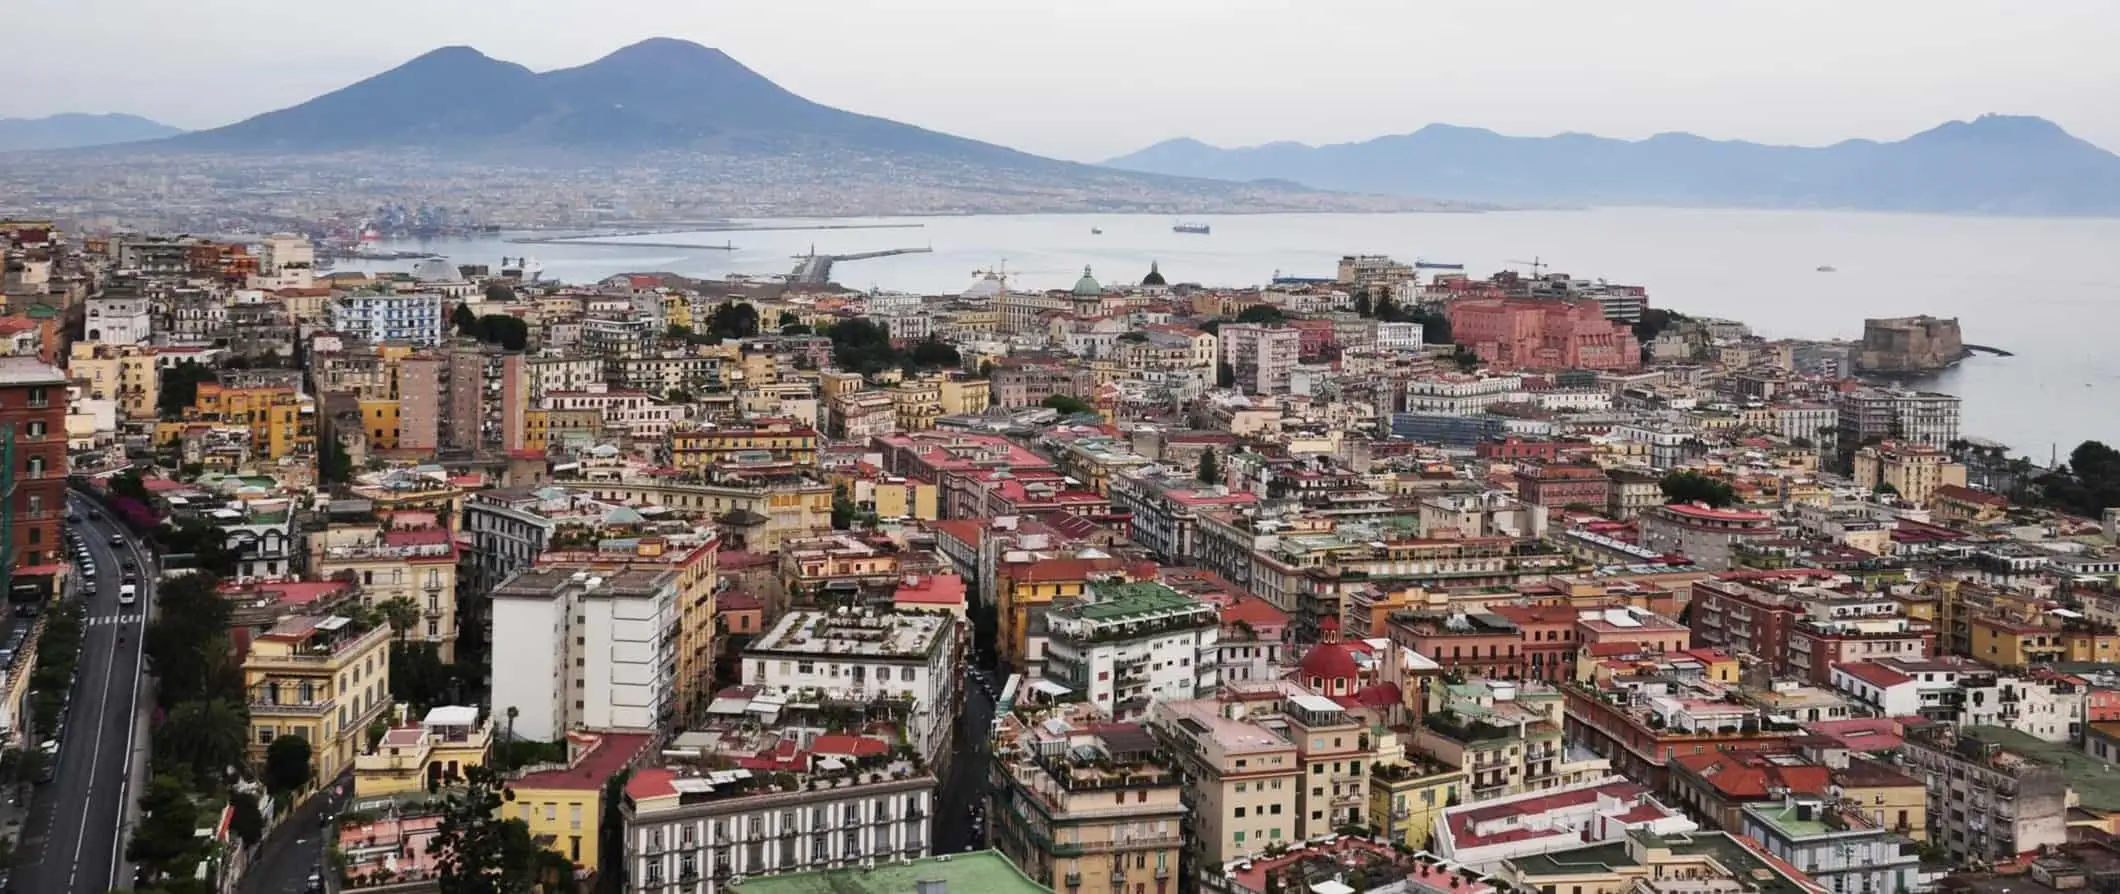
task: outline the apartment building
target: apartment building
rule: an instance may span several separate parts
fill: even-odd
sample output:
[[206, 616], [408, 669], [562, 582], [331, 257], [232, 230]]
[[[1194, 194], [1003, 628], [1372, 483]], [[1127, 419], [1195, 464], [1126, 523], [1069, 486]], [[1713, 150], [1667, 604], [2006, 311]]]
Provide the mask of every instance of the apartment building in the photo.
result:
[[1401, 762], [1378, 761], [1371, 765], [1369, 815], [1385, 838], [1415, 850], [1424, 850], [1430, 847], [1435, 825], [1446, 807], [1464, 801], [1466, 770], [1416, 754], [1410, 754]]
[[486, 764], [495, 729], [494, 718], [474, 706], [436, 706], [417, 722], [390, 728], [374, 746], [356, 755], [353, 770], [354, 795], [360, 799], [397, 795], [423, 795], [446, 780], [463, 778], [465, 770]]
[[342, 615], [298, 615], [284, 618], [253, 638], [241, 666], [250, 719], [249, 756], [253, 766], [261, 766], [274, 738], [295, 735], [310, 744], [314, 780], [334, 780], [364, 750], [367, 728], [390, 706], [389, 627], [381, 623], [372, 627]]
[[1246, 394], [1263, 395], [1287, 394], [1290, 390], [1291, 377], [1300, 355], [1301, 333], [1293, 328], [1256, 324], [1233, 324], [1221, 327], [1216, 334], [1222, 363], [1228, 365], [1235, 375], [1235, 386]]
[[680, 584], [678, 572], [631, 570], [605, 577], [558, 567], [534, 567], [515, 573], [491, 594], [492, 643], [508, 645], [495, 649], [492, 679], [493, 704], [514, 711], [515, 735], [549, 741], [573, 729], [655, 729], [675, 714]]
[[1928, 789], [1930, 841], [1959, 864], [1975, 858], [1996, 863], [2067, 840], [2068, 810], [2075, 805], [2106, 811], [2120, 805], [2120, 793], [2106, 782], [2102, 764], [2067, 746], [2045, 743], [2013, 731], [1987, 727], [1934, 726], [1907, 730], [1900, 759], [1909, 772], [1923, 778]]
[[1873, 490], [1889, 490], [1907, 502], [1917, 506], [1928, 506], [1943, 486], [1963, 488], [1966, 484], [1966, 467], [1953, 461], [1942, 447], [1891, 440], [1860, 447], [1854, 454], [1851, 477], [1857, 485]]
[[67, 377], [84, 385], [84, 395], [91, 400], [111, 400], [116, 402], [121, 417], [133, 420], [153, 419], [158, 415], [160, 367], [155, 349], [132, 346], [114, 346], [83, 341], [74, 343], [67, 364]]
[[1464, 775], [1464, 802], [1492, 800], [1529, 792], [1570, 787], [1604, 777], [1610, 772], [1610, 761], [1578, 749], [1572, 754], [1563, 742], [1561, 693], [1549, 684], [1474, 680], [1459, 684], [1437, 684], [1439, 709], [1426, 712], [1412, 740], [1413, 747], [1459, 769]]
[[1043, 615], [1049, 632], [1043, 667], [1044, 678], [1085, 696], [1087, 701], [1122, 721], [1141, 718], [1152, 701], [1203, 698], [1214, 692], [1220, 681], [1217, 643], [1221, 625], [1216, 609], [1154, 582], [1090, 584], [1088, 601], [1054, 608]]
[[578, 871], [600, 869], [599, 851], [603, 843], [604, 791], [609, 778], [645, 757], [656, 736], [647, 733], [598, 731], [569, 731], [564, 738], [568, 753], [565, 762], [520, 768], [507, 781], [514, 798], [496, 810], [497, 818], [517, 819], [527, 824], [532, 840], [567, 859]]
[[1745, 804], [1741, 833], [1832, 891], [1850, 894], [1902, 894], [1925, 889], [1918, 855], [1912, 842], [1889, 830], [1879, 817], [1857, 805], [1789, 794], [1773, 804]]
[[1150, 710], [1150, 727], [1173, 755], [1183, 783], [1182, 802], [1186, 810], [1186, 838], [1196, 883], [1208, 890], [1221, 890], [1225, 884], [1221, 868], [1231, 860], [1262, 854], [1269, 847], [1291, 845], [1303, 839], [1300, 796], [1307, 777], [1294, 742], [1285, 734], [1257, 721], [1223, 714], [1223, 704], [1210, 700], [1153, 703]]
[[742, 684], [843, 699], [888, 699], [905, 728], [907, 740], [925, 760], [938, 765], [948, 764], [964, 674], [965, 626], [955, 615], [861, 610], [846, 614], [818, 611], [791, 611], [746, 647], [741, 660]]
[[340, 297], [331, 306], [331, 323], [334, 330], [374, 343], [403, 342], [421, 346], [436, 346], [442, 341], [444, 296], [437, 292], [398, 293], [362, 291]]
[[815, 466], [821, 435], [813, 428], [790, 420], [756, 419], [742, 425], [675, 431], [670, 434], [669, 447], [672, 464], [681, 471], [698, 472], [712, 464], [734, 462], [759, 462], [790, 463], [801, 466]]
[[452, 532], [444, 528], [401, 529], [361, 526], [330, 530], [314, 541], [310, 567], [317, 577], [329, 578], [349, 572], [359, 580], [363, 602], [373, 606], [404, 599], [419, 611], [418, 627], [404, 633], [407, 639], [435, 644], [444, 662], [453, 660], [458, 635], [456, 596], [459, 553]]
[[[934, 776], [896, 760], [867, 771], [844, 763], [837, 770], [796, 768], [775, 773], [745, 774], [680, 763], [635, 771], [621, 801], [623, 861], [632, 890], [665, 894], [719, 894], [781, 874], [872, 868], [925, 857], [930, 849], [937, 782]], [[837, 750], [839, 740], [882, 743], [845, 735], [817, 736], [815, 753]], [[688, 733], [671, 744], [682, 744], [697, 735]]]
[[232, 387], [216, 383], [203, 383], [198, 386], [194, 404], [185, 410], [181, 422], [161, 422], [155, 433], [163, 440], [177, 437], [187, 425], [202, 422], [243, 428], [250, 433], [252, 452], [258, 458], [274, 461], [293, 455], [313, 456], [316, 444], [316, 401], [292, 386]]
[[1568, 743], [1583, 746], [1610, 760], [1614, 771], [1663, 792], [1669, 783], [1669, 766], [1674, 754], [1702, 751], [1746, 752], [1787, 749], [1801, 731], [1796, 723], [1780, 719], [1757, 707], [1728, 699], [1729, 688], [1701, 677], [1624, 675], [1562, 685], [1565, 702], [1564, 731]]
[[1066, 894], [1132, 894], [1140, 890], [1169, 891], [1181, 868], [1185, 814], [1181, 781], [1159, 741], [1138, 723], [1112, 723], [1092, 706], [1077, 704], [1028, 721], [1012, 715], [1000, 719], [989, 777], [993, 844], [1035, 881]]
[[1851, 463], [1854, 453], [1863, 446], [1889, 439], [1943, 450], [1960, 437], [1960, 398], [1954, 395], [1880, 388], [1861, 388], [1840, 395], [1837, 406], [1835, 443], [1843, 463]]
[[1745, 546], [1779, 538], [1780, 534], [1770, 514], [1747, 510], [1717, 509], [1697, 504], [1671, 504], [1647, 509], [1638, 518], [1639, 540], [1643, 547], [1668, 554], [1685, 556], [1702, 568], [1718, 571], [1728, 570], [1735, 566], [1737, 552]]
[[68, 380], [63, 373], [33, 357], [0, 357], [0, 439], [0, 493], [8, 502], [8, 513], [0, 518], [0, 542], [9, 576], [26, 569], [56, 563], [65, 555], [62, 538], [66, 509]]

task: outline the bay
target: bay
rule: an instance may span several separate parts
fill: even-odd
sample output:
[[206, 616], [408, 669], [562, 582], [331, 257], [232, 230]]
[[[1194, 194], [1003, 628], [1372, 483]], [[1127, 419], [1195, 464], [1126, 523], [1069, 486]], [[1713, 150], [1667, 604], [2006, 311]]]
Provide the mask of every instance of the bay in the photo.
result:
[[[1087, 266], [1103, 283], [1137, 282], [1155, 262], [1170, 281], [1236, 287], [1261, 284], [1276, 275], [1331, 277], [1341, 254], [1387, 254], [1400, 259], [1460, 263], [1475, 277], [1541, 260], [1548, 270], [1645, 286], [1653, 306], [1744, 321], [1766, 337], [1860, 338], [1864, 318], [1924, 314], [1960, 318], [1965, 340], [2016, 352], [2012, 358], [1981, 356], [1916, 385], [1963, 396], [1965, 434], [1995, 439], [2041, 461], [2090, 437], [2120, 444], [2120, 358], [2107, 348], [2120, 314], [2120, 220], [1891, 214], [1854, 212], [1611, 208], [1474, 214], [1273, 214], [1187, 218], [1213, 227], [1210, 236], [1174, 234], [1170, 218], [1142, 215], [1020, 215], [749, 222], [774, 225], [917, 224], [916, 228], [674, 233], [620, 241], [734, 246], [735, 250], [510, 243], [499, 237], [384, 245], [433, 251], [458, 263], [497, 264], [502, 256], [538, 257], [548, 279], [584, 283], [622, 272], [666, 271], [697, 277], [786, 274], [807, 251], [831, 254], [932, 246], [931, 253], [841, 263], [832, 277], [844, 286], [924, 293], [954, 293], [970, 283], [974, 270], [1006, 268], [1016, 288], [1070, 288]], [[409, 270], [411, 262], [342, 262], [340, 269]]]

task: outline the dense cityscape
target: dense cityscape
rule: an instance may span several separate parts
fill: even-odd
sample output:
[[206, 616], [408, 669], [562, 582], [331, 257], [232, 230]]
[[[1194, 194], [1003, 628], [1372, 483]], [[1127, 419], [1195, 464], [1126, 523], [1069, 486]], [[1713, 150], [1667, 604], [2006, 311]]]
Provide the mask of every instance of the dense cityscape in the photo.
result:
[[[178, 177], [42, 194], [69, 221], [0, 220], [0, 542], [10, 551], [0, 652], [0, 774], [15, 783], [0, 826], [7, 890], [185, 892], [643, 892], [647, 894], [1181, 894], [2030, 894], [2109, 886], [2120, 860], [2120, 453], [2094, 440], [2044, 465], [1960, 427], [1960, 398], [1905, 386], [1974, 352], [1952, 318], [1872, 318], [1859, 342], [1769, 339], [1583, 271], [1481, 271], [1368, 254], [1261, 284], [1191, 283], [1177, 266], [1084, 271], [1069, 290], [1018, 289], [998, 267], [951, 295], [852, 290], [798, 276], [697, 280], [656, 272], [552, 283], [520, 259], [427, 258], [396, 274], [332, 270], [331, 248], [385, 218], [391, 231], [603, 223], [455, 211], [457, 199], [375, 195], [318, 204], [287, 191], [235, 209], [205, 181]], [[125, 192], [169, 203], [154, 233], [113, 228]]]

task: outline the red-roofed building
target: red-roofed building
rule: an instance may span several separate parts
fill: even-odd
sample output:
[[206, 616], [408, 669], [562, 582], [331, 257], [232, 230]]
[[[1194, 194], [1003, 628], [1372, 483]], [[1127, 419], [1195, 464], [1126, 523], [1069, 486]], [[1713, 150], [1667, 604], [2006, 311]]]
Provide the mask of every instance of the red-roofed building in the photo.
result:
[[582, 868], [599, 867], [600, 823], [605, 816], [601, 796], [604, 785], [614, 774], [632, 765], [649, 751], [655, 737], [649, 733], [568, 733], [569, 760], [564, 765], [526, 768], [509, 783], [516, 800], [501, 807], [502, 818], [524, 820], [534, 840], [547, 849], [560, 854]]
[[1438, 820], [1430, 851], [1479, 871], [1493, 871], [1506, 860], [1592, 843], [1623, 840], [1629, 831], [1640, 829], [1661, 835], [1696, 831], [1698, 824], [1656, 801], [1648, 787], [1615, 776], [1598, 782], [1564, 790], [1523, 794], [1446, 809]]
[[1787, 794], [1823, 795], [1832, 782], [1830, 768], [1793, 754], [1756, 752], [1741, 754], [1713, 752], [1673, 757], [1667, 789], [1680, 807], [1689, 809], [1695, 816], [1703, 817], [1711, 827], [1734, 831], [1741, 830], [1744, 804], [1778, 802]]
[[966, 610], [966, 586], [962, 577], [953, 572], [927, 575], [907, 575], [893, 593], [893, 608], [905, 610], [943, 610], [962, 617]]
[[1767, 513], [1744, 510], [1715, 509], [1699, 504], [1668, 504], [1643, 511], [1638, 522], [1641, 546], [1658, 552], [1684, 555], [1703, 568], [1715, 571], [1727, 570], [1735, 566], [1734, 553], [1743, 546], [1775, 540], [1781, 535]]

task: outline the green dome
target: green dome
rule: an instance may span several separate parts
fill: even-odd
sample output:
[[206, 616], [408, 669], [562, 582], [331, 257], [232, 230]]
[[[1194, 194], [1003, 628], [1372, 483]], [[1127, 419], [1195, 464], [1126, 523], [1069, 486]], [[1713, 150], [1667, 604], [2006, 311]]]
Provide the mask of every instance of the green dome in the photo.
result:
[[1103, 288], [1093, 276], [1090, 266], [1086, 265], [1082, 276], [1074, 286], [1072, 294], [1079, 297], [1093, 297], [1100, 296], [1103, 292]]

